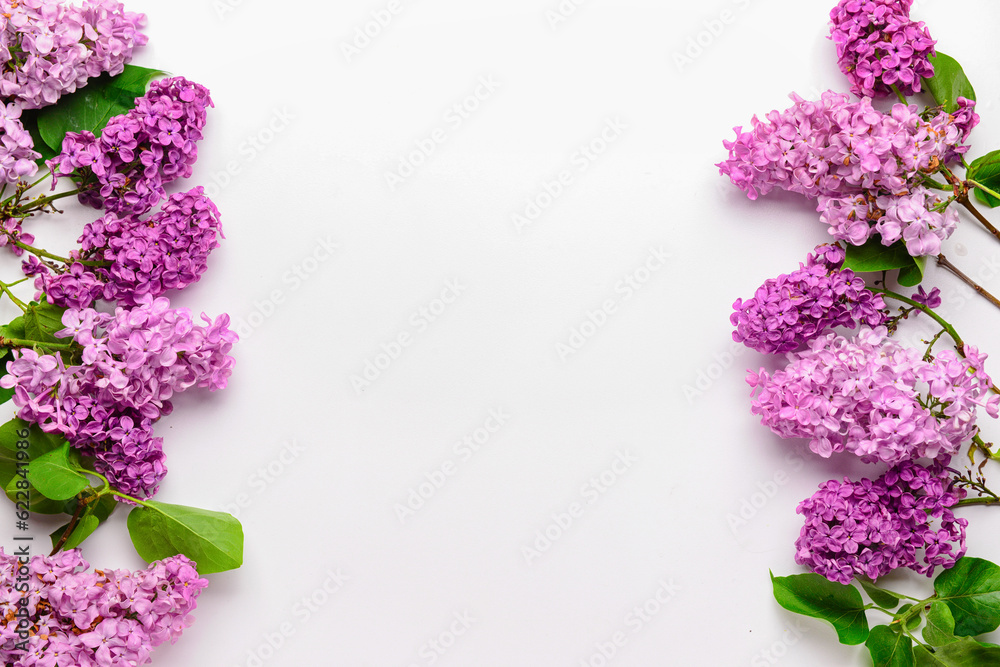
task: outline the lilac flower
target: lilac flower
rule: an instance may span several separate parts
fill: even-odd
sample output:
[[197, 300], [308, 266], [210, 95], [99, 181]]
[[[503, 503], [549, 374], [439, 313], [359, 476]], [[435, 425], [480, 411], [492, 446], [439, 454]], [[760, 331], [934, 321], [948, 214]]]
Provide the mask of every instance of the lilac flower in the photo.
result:
[[[857, 575], [876, 579], [902, 566], [932, 577], [936, 567], [951, 568], [965, 553], [966, 519], [955, 519], [952, 509], [965, 494], [963, 489], [955, 488], [943, 467], [935, 465], [929, 468], [905, 461], [873, 481], [866, 478], [856, 482], [831, 480], [820, 486], [818, 492], [798, 505], [797, 512], [804, 516], [805, 524], [796, 543], [796, 562], [833, 581], [848, 584]], [[939, 521], [939, 528], [932, 527], [933, 520]]]
[[156, 297], [171, 289], [181, 289], [197, 281], [207, 268], [208, 254], [219, 245], [217, 238], [222, 236], [218, 210], [200, 186], [190, 191], [171, 196], [161, 211], [146, 220], [130, 215], [122, 217], [110, 212], [100, 219], [87, 225], [80, 240], [83, 255], [89, 258], [106, 261], [109, 265], [95, 270], [96, 277], [101, 281], [103, 298], [124, 305], [133, 305], [145, 295]]
[[[941, 305], [942, 301], [939, 288], [933, 288], [930, 293], [927, 293], [922, 286], [918, 286], [918, 292], [912, 295], [911, 299], [930, 308], [936, 308]], [[921, 311], [917, 310], [915, 314], [919, 314]]]
[[166, 197], [164, 185], [177, 179], [190, 177], [197, 154], [196, 142], [200, 140], [207, 116], [206, 109], [212, 105], [208, 90], [181, 77], [152, 82], [146, 96], [136, 99], [136, 107], [127, 113], [111, 119], [99, 138], [88, 132], [66, 134], [60, 155], [47, 162], [54, 177], [72, 176], [83, 188], [79, 196], [81, 202], [116, 213], [142, 215]]
[[113, 316], [88, 308], [67, 310], [63, 317], [64, 328], [56, 336], [69, 337], [82, 348], [80, 365], [65, 366], [61, 354], [39, 355], [32, 349], [19, 350], [0, 384], [15, 390], [13, 401], [21, 418], [39, 425], [44, 431], [62, 433], [74, 447], [95, 458], [96, 470], [108, 477], [116, 489], [138, 498], [152, 497], [165, 473], [161, 439], [153, 436], [152, 423], [172, 410], [171, 396], [195, 386], [217, 390], [225, 387], [235, 362], [229, 353], [238, 336], [228, 328], [229, 316], [223, 315], [213, 320], [202, 314], [205, 324], [195, 324], [188, 309], [171, 309], [167, 298], [152, 299], [147, 296], [131, 309], [119, 308]]
[[752, 387], [752, 412], [761, 416], [762, 423], [783, 438], [808, 438], [811, 450], [824, 457], [847, 450], [867, 462], [881, 461], [892, 464], [923, 458], [947, 459], [978, 432], [977, 409], [982, 407], [994, 419], [1000, 410], [1000, 396], [992, 392], [993, 384], [984, 367], [985, 357], [974, 346], [966, 345], [964, 360], [951, 350], [942, 351], [933, 360], [925, 361], [919, 351], [902, 346], [887, 337], [886, 328], [862, 329], [852, 341], [832, 333], [812, 341], [804, 352], [789, 354], [789, 365], [771, 374], [763, 370], [748, 375], [747, 381]]
[[44, 264], [32, 264], [27, 268], [35, 277], [36, 299], [41, 299], [44, 295], [49, 303], [62, 307], [80, 309], [90, 307], [94, 301], [101, 297], [105, 286], [94, 273], [88, 270], [80, 263], [74, 262], [65, 273], [52, 275]]
[[935, 55], [934, 44], [923, 22], [912, 21], [909, 16], [910, 0], [841, 0], [831, 12], [831, 38], [836, 45], [840, 70], [850, 79], [852, 92], [860, 96], [875, 97], [892, 95], [894, 85], [905, 95], [921, 92], [921, 78], [931, 78], [935, 73], [929, 57]]
[[33, 149], [33, 141], [29, 133], [24, 127], [20, 119], [21, 115], [21, 107], [13, 103], [4, 104], [0, 102], [0, 182], [13, 184], [23, 177], [31, 177], [37, 172], [36, 160], [42, 156]]
[[134, 48], [147, 43], [147, 37], [139, 31], [145, 22], [145, 15], [125, 11], [122, 4], [114, 0], [84, 0], [82, 8], [53, 0], [12, 1], [1, 0], [0, 5], [4, 19], [0, 22], [0, 43], [6, 56], [6, 66], [0, 70], [0, 94], [6, 99], [13, 99], [21, 108], [30, 109], [54, 104], [61, 95], [72, 92], [103, 72], [118, 75], [130, 59]]
[[807, 259], [807, 263], [791, 274], [767, 280], [748, 301], [737, 299], [730, 319], [735, 328], [733, 339], [761, 352], [770, 354], [794, 351], [831, 328], [841, 326], [853, 328], [859, 323], [874, 327], [882, 324], [885, 319], [883, 299], [866, 288], [863, 280], [848, 269], [841, 269], [845, 254], [839, 246], [820, 246]]
[[965, 107], [954, 116], [941, 111], [929, 121], [922, 120], [915, 106], [895, 105], [889, 115], [875, 110], [868, 98], [853, 103], [844, 95], [826, 92], [819, 102], [808, 102], [793, 95], [794, 106], [782, 112], [770, 112], [765, 123], [755, 118], [750, 133], [737, 128], [737, 141], [723, 141], [730, 158], [716, 166], [752, 199], [777, 187], [817, 199], [817, 208], [834, 238], [859, 246], [877, 233], [885, 246], [902, 240], [912, 256], [938, 254], [940, 242], [952, 233], [958, 217], [952, 209], [937, 210], [943, 199], [919, 184], [918, 175], [935, 170], [939, 165], [959, 159], [969, 148], [962, 143], [968, 135], [965, 125], [971, 122], [971, 107]]
[[[19, 559], [0, 550], [0, 609], [7, 613], [0, 614], [0, 664], [29, 667], [67, 665], [82, 667], [147, 664], [153, 648], [167, 641], [175, 641], [191, 623], [199, 594], [209, 583], [198, 575], [194, 563], [182, 554], [151, 563], [146, 569], [133, 571], [109, 569], [88, 571], [89, 565], [76, 549], [62, 552], [50, 557], [35, 555], [28, 563], [27, 591], [16, 590]], [[27, 600], [27, 642], [19, 649], [18, 618], [13, 609], [22, 599]]]

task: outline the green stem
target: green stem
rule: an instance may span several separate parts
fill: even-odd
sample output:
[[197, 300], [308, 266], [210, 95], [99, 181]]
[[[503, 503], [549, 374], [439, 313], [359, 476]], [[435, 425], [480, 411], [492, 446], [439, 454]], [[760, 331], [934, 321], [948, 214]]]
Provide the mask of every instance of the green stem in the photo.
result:
[[14, 295], [10, 289], [12, 285], [18, 283], [7, 284], [0, 280], [0, 293], [5, 294], [20, 308], [22, 312], [27, 312], [27, 306], [24, 302]]
[[76, 189], [41, 198], [30, 202], [23, 208], [17, 209], [22, 213], [26, 213], [43, 207], [51, 203], [60, 199], [78, 194], [80, 190]]
[[896, 95], [900, 102], [904, 104], [908, 104], [907, 98], [905, 97], [897, 86], [893, 84], [891, 88]]
[[1000, 200], [1000, 193], [998, 193], [984, 185], [976, 181], [968, 178], [965, 182], [971, 185], [982, 190], [988, 194]]
[[929, 361], [932, 355], [932, 350], [934, 346], [940, 338], [947, 331], [944, 329], [942, 329], [929, 341], [927, 349], [923, 358], [925, 361]]
[[931, 308], [912, 299], [886, 289], [875, 287], [869, 287], [871, 291], [907, 304], [927, 314], [939, 324], [949, 335], [955, 343], [956, 348], [960, 355], [964, 357], [964, 351], [965, 343], [951, 324], [946, 321], [934, 312]]
[[40, 348], [63, 351], [73, 351], [72, 343], [59, 343], [29, 340], [23, 339], [0, 337], [0, 346], [6, 347], [27, 348]]
[[19, 240], [11, 239], [11, 241], [15, 246], [35, 255], [44, 258], [60, 262], [69, 265], [76, 263], [91, 267], [96, 267], [107, 266], [108, 262], [66, 258], [41, 249], [28, 245]]
[[1000, 504], [1000, 498], [982, 497], [975, 498], [967, 498], [959, 501], [956, 506], [958, 507], [978, 505], [993, 505]]

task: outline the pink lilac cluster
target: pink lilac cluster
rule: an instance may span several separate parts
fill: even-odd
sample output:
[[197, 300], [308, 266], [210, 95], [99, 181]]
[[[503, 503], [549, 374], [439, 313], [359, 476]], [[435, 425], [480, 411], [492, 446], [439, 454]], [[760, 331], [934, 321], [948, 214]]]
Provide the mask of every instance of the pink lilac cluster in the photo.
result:
[[790, 352], [834, 327], [845, 326], [853, 329], [859, 323], [874, 327], [884, 323], [886, 316], [883, 298], [867, 289], [863, 280], [851, 270], [841, 268], [845, 255], [843, 249], [835, 245], [818, 246], [797, 271], [767, 280], [747, 302], [737, 298], [730, 320], [736, 326], [732, 339], [762, 353], [771, 354]]
[[923, 22], [912, 21], [909, 14], [912, 0], [841, 0], [830, 14], [831, 38], [836, 45], [839, 67], [851, 82], [851, 91], [860, 96], [874, 97], [892, 95], [894, 85], [904, 96], [921, 92], [921, 79], [933, 77], [935, 71], [929, 58], [935, 54], [935, 43]]
[[[16, 667], [92, 667], [145, 665], [150, 663], [152, 649], [168, 641], [174, 642], [192, 622], [198, 596], [209, 583], [199, 576], [194, 563], [181, 554], [153, 562], [144, 570], [91, 570], [77, 548], [51, 556], [37, 555], [24, 562], [0, 549], [0, 664]], [[23, 593], [18, 587], [27, 585]]]
[[859, 246], [877, 233], [885, 246], [903, 239], [911, 255], [936, 254], [942, 240], [950, 236], [957, 218], [954, 212], [936, 210], [942, 199], [919, 185], [917, 175], [934, 171], [939, 165], [959, 159], [969, 148], [964, 143], [975, 117], [969, 102], [955, 116], [941, 111], [928, 121], [922, 119], [915, 106], [896, 104], [888, 115], [873, 108], [868, 97], [854, 103], [845, 95], [828, 91], [815, 103], [792, 94], [794, 105], [782, 112], [772, 111], [765, 122], [754, 117], [751, 131], [736, 128], [737, 140], [723, 142], [730, 157], [716, 166], [753, 200], [777, 187], [818, 200], [818, 209], [833, 238]]
[[86, 85], [88, 80], [105, 72], [115, 75], [122, 72], [134, 49], [147, 43], [148, 39], [140, 30], [145, 24], [145, 15], [124, 11], [124, 6], [115, 0], [85, 0], [80, 7], [52, 0], [0, 0], [0, 52], [5, 63], [0, 70], [0, 96], [14, 100], [22, 109], [38, 108], [53, 104], [64, 94]]
[[21, 121], [21, 109], [17, 104], [0, 102], [0, 182], [13, 184], [23, 177], [29, 177], [35, 174], [37, 170], [37, 165], [35, 161], [42, 156], [33, 149], [33, 140], [30, 134], [24, 127]]
[[936, 358], [925, 360], [920, 352], [889, 339], [885, 326], [873, 329], [863, 328], [853, 340], [831, 333], [813, 340], [805, 351], [789, 354], [789, 364], [783, 370], [750, 372], [746, 381], [752, 386], [752, 412], [777, 435], [786, 438], [808, 438], [811, 450], [825, 458], [843, 450], [856, 455], [868, 463], [881, 461], [892, 465], [921, 458], [947, 460], [963, 443], [978, 433], [977, 408], [983, 408], [994, 419], [1000, 410], [1000, 395], [992, 392], [993, 384], [984, 367], [986, 356], [970, 345], [965, 345], [965, 359], [952, 350], [941, 351]]
[[113, 316], [89, 308], [67, 310], [62, 317], [65, 328], [55, 335], [71, 339], [82, 348], [80, 365], [66, 366], [60, 353], [44, 356], [29, 348], [18, 351], [0, 385], [15, 390], [13, 400], [21, 419], [38, 424], [44, 431], [62, 433], [73, 445], [95, 459], [95, 470], [106, 476], [117, 490], [140, 499], [153, 496], [166, 471], [163, 461], [162, 439], [153, 435], [153, 423], [172, 410], [171, 396], [196, 386], [214, 390], [225, 388], [235, 360], [229, 354], [238, 336], [228, 328], [229, 318], [224, 314], [214, 320], [203, 314], [204, 324], [195, 324], [188, 309], [171, 309], [168, 299], [145, 297], [133, 309], [118, 308]]
[[949, 568], [966, 553], [966, 519], [955, 518], [952, 508], [965, 496], [965, 490], [954, 487], [945, 470], [939, 466], [925, 467], [905, 461], [873, 481], [866, 478], [856, 482], [831, 480], [820, 486], [818, 492], [798, 505], [797, 512], [804, 516], [805, 524], [796, 543], [796, 562], [829, 579], [847, 585], [857, 575], [876, 579], [902, 566], [932, 577], [936, 567]]
[[197, 155], [197, 143], [201, 138], [211, 100], [207, 88], [179, 77], [153, 82], [145, 97], [137, 98], [135, 108], [125, 114], [112, 118], [98, 138], [89, 132], [67, 133], [62, 145], [62, 152], [47, 163], [55, 177], [72, 176], [82, 190], [79, 196], [81, 202], [116, 213], [141, 215], [155, 206], [167, 196], [163, 186], [177, 179], [190, 177]]
[[31, 256], [21, 267], [26, 275], [35, 277], [36, 299], [46, 298], [50, 304], [77, 309], [89, 307], [98, 298], [131, 307], [146, 297], [159, 297], [169, 290], [182, 289], [198, 281], [207, 268], [208, 257], [222, 236], [219, 210], [199, 186], [187, 192], [172, 195], [160, 211], [146, 219], [133, 214], [121, 215], [112, 212], [87, 225], [79, 240], [82, 249], [73, 256], [104, 263], [98, 267], [74, 261], [64, 271], [53, 273], [52, 268]]

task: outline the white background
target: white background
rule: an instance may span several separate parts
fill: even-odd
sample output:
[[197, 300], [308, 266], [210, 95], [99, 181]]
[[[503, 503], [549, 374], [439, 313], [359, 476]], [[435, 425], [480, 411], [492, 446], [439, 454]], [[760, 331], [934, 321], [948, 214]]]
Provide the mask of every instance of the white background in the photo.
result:
[[[215, 103], [194, 178], [179, 187], [212, 186], [227, 236], [200, 284], [174, 296], [174, 303], [213, 315], [227, 311], [242, 328], [235, 373], [226, 392], [185, 394], [159, 426], [171, 468], [157, 499], [237, 513], [246, 531], [244, 567], [211, 577], [191, 627], [177, 644], [156, 651], [154, 665], [476, 666], [867, 665], [864, 648], [838, 646], [829, 626], [784, 612], [772, 599], [768, 573], [797, 574], [792, 545], [801, 526], [794, 507], [827, 478], [879, 473], [842, 459], [817, 460], [799, 443], [777, 440], [751, 416], [743, 371], [773, 362], [732, 345], [728, 318], [734, 299], [749, 296], [766, 278], [791, 271], [827, 233], [803, 199], [778, 193], [751, 203], [712, 166], [725, 157], [721, 142], [754, 114], [787, 107], [790, 90], [811, 98], [828, 88], [846, 90], [825, 25], [832, 0], [713, 0], [696, 3], [587, 0], [553, 26], [559, 2], [402, 0], [390, 23], [349, 59], [342, 50], [388, 1], [281, 4], [253, 0], [130, 0], [128, 8], [148, 13], [150, 43], [133, 62], [183, 75], [210, 87]], [[912, 13], [927, 22], [941, 49], [961, 60], [978, 89], [984, 125], [973, 136], [976, 156], [1000, 144], [1000, 55], [991, 46], [1000, 14], [994, 2], [921, 0]], [[932, 270], [928, 281], [951, 297], [945, 308], [967, 339], [998, 355], [1000, 313], [969, 297], [951, 277]], [[966, 219], [944, 252], [1000, 292], [1000, 245]], [[123, 511], [85, 544], [85, 556], [98, 567], [143, 567], [128, 542]], [[995, 508], [971, 509], [970, 555], [999, 558]], [[385, 176], [428, 140], [434, 153], [393, 189]], [[611, 122], [621, 129], [593, 161], [580, 154]], [[43, 225], [38, 232], [74, 238], [90, 213], [78, 213], [59, 230]], [[514, 224], [532, 200], [549, 205], [527, 225]], [[929, 581], [901, 575], [895, 584], [927, 595]], [[552, 201], [538, 196], [565, 170], [563, 191]], [[505, 423], [483, 440], [490, 411], [502, 411]], [[356, 381], [369, 361], [383, 366], [362, 389]], [[600, 327], [584, 324], [609, 301], [614, 309]], [[412, 492], [426, 495], [419, 510], [400, 516]], [[378, 356], [403, 334], [407, 342], [392, 359]], [[450, 283], [460, 287], [453, 303], [436, 302]], [[478, 435], [484, 443], [477, 453], [455, 443]], [[464, 102], [475, 109], [462, 118], [452, 108]], [[55, 525], [34, 521], [40, 539]], [[986, 439], [1000, 437], [998, 424], [988, 423]]]

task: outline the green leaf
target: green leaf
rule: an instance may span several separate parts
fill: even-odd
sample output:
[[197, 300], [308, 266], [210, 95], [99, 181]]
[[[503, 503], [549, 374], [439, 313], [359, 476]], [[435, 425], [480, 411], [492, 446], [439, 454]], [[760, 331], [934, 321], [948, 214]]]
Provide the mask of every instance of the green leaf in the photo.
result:
[[[974, 160], [967, 171], [967, 179], [975, 181], [995, 191], [1000, 192], [1000, 150], [989, 153]], [[979, 188], [974, 188], [976, 198], [991, 207], [1000, 206], [1000, 200]]]
[[[920, 613], [915, 615], [910, 617], [906, 621], [906, 628], [912, 631], [916, 629], [921, 623]], [[898, 618], [910, 611], [914, 605], [912, 604], [905, 604], [897, 610], [896, 617]]]
[[135, 106], [135, 98], [143, 96], [150, 81], [164, 72], [126, 64], [123, 73], [113, 77], [106, 74], [89, 81], [85, 87], [61, 98], [57, 104], [41, 109], [37, 115], [37, 126], [40, 137], [49, 147], [59, 153], [64, 138], [67, 132], [91, 131], [98, 136], [112, 117], [126, 113]]
[[941, 601], [936, 601], [931, 604], [930, 610], [926, 613], [926, 624], [922, 631], [923, 639], [932, 646], [940, 646], [951, 643], [957, 640], [955, 636], [955, 620], [947, 604]]
[[1000, 566], [983, 559], [963, 557], [952, 568], [942, 572], [935, 580], [934, 587], [937, 597], [947, 603], [954, 617], [955, 623], [955, 634], [961, 636], [975, 636], [992, 631], [1000, 627]]
[[42, 342], [59, 342], [60, 340], [54, 335], [56, 331], [64, 329], [61, 318], [66, 309], [45, 302], [41, 303], [32, 302], [24, 316], [25, 331], [24, 336], [27, 340]]
[[891, 610], [898, 606], [902, 597], [892, 592], [878, 586], [874, 583], [864, 578], [859, 577], [858, 580], [864, 590], [875, 603], [881, 607]]
[[[79, 520], [72, 533], [60, 549], [65, 550], [76, 548], [88, 537], [93, 533], [100, 524], [100, 520], [92, 514], [84, 514]], [[50, 538], [54, 548], [57, 546], [62, 536], [69, 527], [69, 522], [60, 527], [50, 534]]]
[[199, 574], [206, 574], [239, 568], [243, 559], [243, 533], [241, 524], [230, 514], [146, 500], [146, 506], [137, 506], [129, 514], [127, 521], [129, 533], [138, 554], [148, 562], [179, 554], [183, 554], [197, 563]]
[[953, 58], [938, 51], [936, 55], [929, 58], [934, 68], [934, 76], [928, 79], [923, 79], [923, 83], [939, 105], [943, 106], [946, 112], [953, 113], [958, 107], [956, 99], [960, 96], [975, 101], [976, 97], [973, 87], [960, 64]]
[[901, 632], [897, 632], [885, 625], [880, 625], [871, 629], [865, 644], [871, 655], [875, 667], [913, 667], [914, 659], [911, 639]]
[[0, 337], [6, 338], [23, 339], [25, 338], [25, 319], [23, 315], [16, 318], [7, 324], [0, 327]]
[[28, 480], [42, 495], [53, 500], [66, 500], [73, 498], [90, 485], [89, 479], [79, 471], [78, 457], [75, 450], [71, 450], [70, 444], [66, 441], [62, 446], [30, 462], [28, 470]]
[[874, 237], [861, 246], [848, 245], [846, 251], [846, 258], [843, 266], [858, 273], [879, 272], [900, 269], [899, 283], [904, 286], [911, 286], [919, 283], [922, 278], [925, 262], [919, 262], [910, 255], [902, 241], [897, 242], [889, 246], [883, 246], [878, 237]]
[[935, 648], [933, 653], [923, 646], [918, 646], [914, 651], [917, 667], [987, 667], [991, 665], [1000, 665], [1000, 649], [980, 643], [968, 637], [963, 637], [954, 642]]
[[[9, 499], [13, 502], [24, 501], [24, 494], [27, 493], [30, 511], [43, 514], [57, 514], [64, 511], [66, 503], [50, 500], [42, 495], [27, 482], [27, 464], [60, 446], [65, 441], [60, 436], [43, 432], [38, 426], [16, 418], [0, 426], [0, 480]], [[27, 447], [21, 450], [17, 447], [18, 441], [27, 443]], [[17, 462], [22, 463], [21, 476], [17, 474]], [[18, 459], [18, 451], [26, 453]]]
[[782, 577], [775, 577], [772, 572], [771, 577], [774, 595], [779, 604], [789, 611], [824, 620], [832, 624], [837, 632], [840, 643], [854, 645], [864, 643], [869, 634], [869, 628], [865, 613], [865, 608], [860, 592], [852, 586], [832, 582], [817, 574], [812, 573]]
[[28, 131], [32, 138], [33, 144], [33, 149], [42, 156], [35, 161], [39, 166], [44, 167], [45, 161], [56, 156], [59, 151], [54, 150], [45, 143], [38, 128], [38, 116], [41, 110], [37, 109], [23, 110], [20, 119], [24, 128]]
[[901, 268], [896, 281], [902, 286], [907, 287], [912, 287], [918, 285], [923, 279], [926, 268], [927, 257], [917, 257], [913, 258], [914, 264], [910, 266]]

